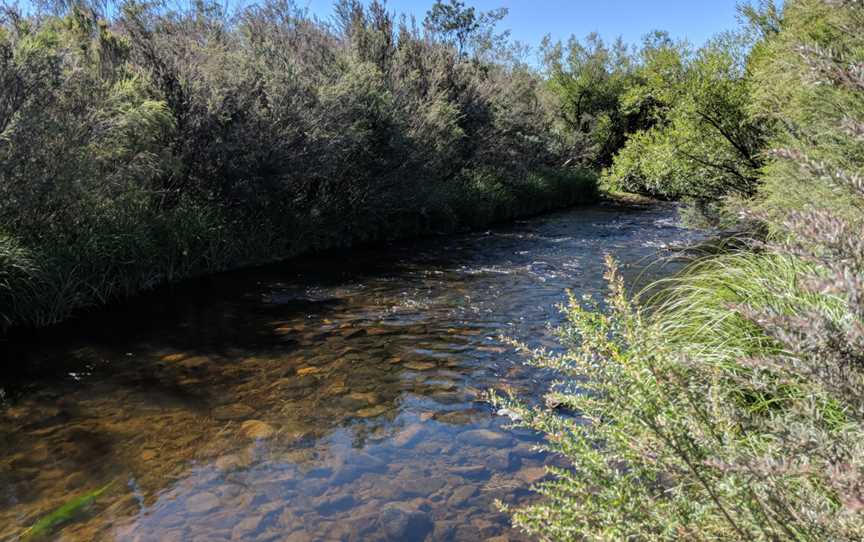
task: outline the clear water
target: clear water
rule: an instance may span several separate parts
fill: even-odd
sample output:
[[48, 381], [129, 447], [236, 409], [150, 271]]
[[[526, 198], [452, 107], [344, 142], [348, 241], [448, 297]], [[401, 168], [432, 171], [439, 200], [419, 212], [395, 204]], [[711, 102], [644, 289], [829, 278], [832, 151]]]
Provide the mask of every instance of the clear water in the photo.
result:
[[603, 293], [603, 255], [610, 252], [629, 265], [624, 269], [633, 282], [646, 263], [667, 254], [667, 247], [692, 241], [695, 234], [675, 227], [673, 207], [626, 210], [597, 207], [555, 214], [480, 233], [325, 255], [188, 282], [2, 346], [5, 359], [0, 392], [0, 539], [15, 539], [38, 520], [71, 499], [111, 484], [92, 504], [74, 512], [46, 536], [62, 540], [523, 540], [493, 503], [524, 503], [533, 498], [530, 488], [557, 459], [536, 452], [537, 434], [506, 429], [507, 422], [481, 400], [485, 389], [512, 390], [529, 399], [538, 397], [553, 375], [528, 367], [497, 338], [503, 334], [537, 345], [555, 346], [545, 326], [560, 321], [556, 307], [569, 287], [577, 293]]

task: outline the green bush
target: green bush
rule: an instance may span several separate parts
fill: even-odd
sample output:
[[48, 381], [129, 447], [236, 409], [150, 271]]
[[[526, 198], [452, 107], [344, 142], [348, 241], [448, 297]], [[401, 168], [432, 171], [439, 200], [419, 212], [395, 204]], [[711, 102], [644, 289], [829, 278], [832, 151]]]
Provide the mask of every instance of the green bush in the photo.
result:
[[[168, 9], [144, 2], [125, 2], [118, 10], [103, 11], [98, 3], [58, 4], [55, 12], [27, 15], [6, 9], [0, 18], [0, 222], [7, 236], [30, 255], [40, 281], [33, 302], [0, 307], [6, 323], [45, 325], [64, 318], [77, 308], [95, 305], [179, 278], [358, 242], [460, 230], [580, 201], [589, 191], [578, 174], [562, 173], [561, 182], [537, 181], [566, 161], [542, 101], [542, 77], [516, 57], [494, 27], [504, 12], [479, 13], [460, 5], [438, 9], [434, 24], [423, 30], [387, 11], [380, 2], [337, 1], [334, 25], [319, 23], [289, 0], [272, 0], [230, 12], [214, 1]], [[4, 290], [24, 295], [17, 285], [9, 279]]]
[[[786, 2], [778, 25], [769, 6], [760, 20], [769, 31], [753, 53], [752, 101], [744, 105], [763, 116], [765, 124], [785, 127], [770, 141], [778, 148], [767, 155], [756, 200], [743, 200], [747, 218], [768, 225], [768, 241], [756, 241], [744, 251], [712, 257], [692, 263], [681, 275], [653, 285], [651, 299], [629, 299], [612, 260], [609, 264], [610, 293], [604, 305], [571, 299], [560, 332], [564, 353], [527, 352], [533, 364], [558, 370], [565, 378], [552, 388], [545, 403], [559, 408], [525, 408], [514, 398], [492, 397], [493, 401], [516, 412], [523, 425], [545, 433], [546, 447], [570, 460], [572, 469], [553, 469], [555, 478], [538, 486], [542, 501], [514, 512], [515, 523], [530, 533], [551, 540], [676, 540], [855, 541], [864, 539], [864, 230], [864, 186], [862, 182], [864, 118], [864, 6], [858, 1], [796, 0]], [[620, 154], [622, 170], [677, 167], [677, 160], [656, 166], [634, 150]]]

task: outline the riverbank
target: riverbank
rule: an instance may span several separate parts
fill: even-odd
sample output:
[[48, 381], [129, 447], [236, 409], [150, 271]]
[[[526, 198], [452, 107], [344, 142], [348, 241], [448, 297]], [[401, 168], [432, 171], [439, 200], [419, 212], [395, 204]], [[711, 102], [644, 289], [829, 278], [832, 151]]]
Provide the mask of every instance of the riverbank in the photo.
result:
[[0, 333], [18, 327], [43, 327], [61, 322], [84, 309], [105, 305], [163, 285], [198, 276], [268, 263], [328, 249], [345, 249], [362, 244], [466, 231], [598, 200], [597, 182], [594, 174], [546, 170], [512, 179], [476, 175], [471, 183], [461, 180], [450, 185], [455, 188], [448, 193], [427, 194], [428, 198], [407, 200], [395, 205], [380, 202], [337, 216], [317, 216], [284, 208], [279, 213], [262, 209], [258, 218], [232, 216], [229, 212], [190, 203], [179, 206], [171, 212], [140, 211], [89, 224], [78, 231], [49, 235], [29, 246], [9, 237], [0, 237]]

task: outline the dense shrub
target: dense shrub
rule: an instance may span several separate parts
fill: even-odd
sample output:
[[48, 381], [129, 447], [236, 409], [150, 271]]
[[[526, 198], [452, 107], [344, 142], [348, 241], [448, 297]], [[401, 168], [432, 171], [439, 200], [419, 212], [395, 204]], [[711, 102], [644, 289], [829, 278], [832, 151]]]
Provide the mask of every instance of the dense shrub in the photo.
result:
[[[552, 133], [541, 76], [521, 61], [494, 27], [504, 12], [479, 13], [457, 2], [435, 4], [423, 28], [386, 10], [382, 3], [340, 0], [332, 24], [314, 20], [289, 0], [270, 0], [229, 13], [215, 2], [196, 2], [185, 8], [132, 0], [103, 11], [104, 3], [58, 2], [54, 11], [25, 14], [5, 9], [0, 31], [0, 222], [9, 242], [23, 251], [42, 282], [32, 303], [0, 306], [4, 323], [45, 324], [64, 318], [69, 311], [190, 275], [289, 256], [304, 251], [362, 241], [457, 230], [582, 201], [593, 195], [593, 176], [555, 170], [566, 161], [557, 136]], [[23, 280], [10, 262], [1, 275]], [[20, 293], [9, 277], [3, 291]]]
[[546, 433], [547, 447], [571, 460], [573, 469], [555, 469], [556, 479], [538, 485], [543, 501], [513, 513], [518, 526], [542, 538], [560, 540], [749, 540], [854, 541], [864, 539], [864, 212], [864, 153], [864, 4], [851, 0], [790, 0], [784, 4], [782, 19], [756, 50], [753, 101], [745, 104], [761, 118], [784, 127], [771, 142], [777, 149], [766, 154], [770, 164], [758, 179], [765, 184], [748, 215], [769, 225], [770, 237], [747, 250], [696, 262], [683, 274], [661, 284], [661, 292], [641, 305], [628, 298], [614, 263], [610, 259], [610, 294], [603, 305], [571, 298], [560, 333], [565, 352], [528, 352], [533, 364], [561, 371], [566, 378], [551, 390], [548, 402], [559, 410], [523, 407], [513, 398], [494, 398], [521, 416], [522, 424]]

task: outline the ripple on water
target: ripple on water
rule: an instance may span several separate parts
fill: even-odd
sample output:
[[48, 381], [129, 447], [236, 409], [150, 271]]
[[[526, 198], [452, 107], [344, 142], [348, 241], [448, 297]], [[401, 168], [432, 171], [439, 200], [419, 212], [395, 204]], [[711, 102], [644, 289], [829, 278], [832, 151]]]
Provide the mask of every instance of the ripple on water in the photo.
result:
[[[489, 388], [536, 398], [554, 375], [529, 368], [496, 338], [503, 334], [528, 341], [532, 346], [556, 346], [545, 326], [569, 287], [578, 294], [602, 292], [603, 254], [611, 250], [627, 264], [655, 257], [664, 246], [694, 238], [674, 225], [672, 208], [658, 208], [621, 217], [602, 209], [581, 209], [522, 222], [492, 232], [354, 251], [351, 260], [327, 255], [217, 277], [170, 292], [146, 296], [113, 313], [107, 310], [27, 342], [9, 344], [9, 355], [23, 367], [49, 367], [4, 381], [0, 389], [0, 539], [12, 538], [56, 508], [114, 482], [105, 492], [75, 511], [54, 533], [66, 540], [476, 540], [499, 536], [520, 540], [493, 502], [522, 503], [532, 500], [531, 486], [547, 477], [545, 466], [561, 462], [536, 450], [538, 435], [505, 428], [511, 419], [492, 411], [481, 399]], [[639, 266], [624, 266], [628, 276], [638, 274]]]

